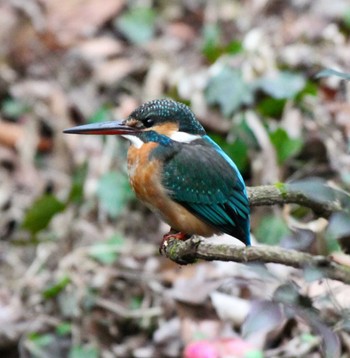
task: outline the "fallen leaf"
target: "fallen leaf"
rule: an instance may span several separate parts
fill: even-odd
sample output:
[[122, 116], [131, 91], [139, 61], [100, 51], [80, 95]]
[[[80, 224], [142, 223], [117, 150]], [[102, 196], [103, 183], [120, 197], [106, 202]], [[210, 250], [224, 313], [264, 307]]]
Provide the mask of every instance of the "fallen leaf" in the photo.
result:
[[96, 66], [93, 72], [93, 76], [95, 80], [98, 84], [107, 85], [111, 85], [116, 84], [122, 79], [133, 71], [134, 67], [135, 66], [133, 62], [126, 58], [119, 58], [117, 59], [113, 59], [100, 64]]
[[251, 335], [254, 335], [260, 332], [265, 332], [266, 333], [282, 325], [284, 319], [281, 307], [278, 303], [269, 301], [257, 301], [254, 302], [248, 315], [245, 321], [242, 326], [242, 333], [243, 337], [247, 338]]
[[90, 61], [92, 62], [101, 61], [109, 57], [117, 55], [121, 53], [124, 49], [123, 45], [117, 40], [110, 37], [104, 36], [93, 38], [81, 42], [74, 48], [73, 52], [80, 56], [89, 63]]
[[100, 0], [62, 0], [58, 2], [54, 0], [40, 0], [46, 14], [46, 29], [56, 36], [58, 42], [65, 46], [71, 46], [77, 42], [81, 38], [92, 35], [101, 25], [118, 14], [124, 6], [125, 2], [124, 0], [104, 0], [102, 6]]
[[329, 257], [331, 260], [341, 265], [347, 266], [350, 267], [350, 255], [339, 252], [333, 252]]
[[211, 301], [218, 315], [222, 320], [227, 321], [231, 321], [235, 326], [239, 327], [241, 325], [248, 314], [251, 307], [250, 303], [246, 300], [230, 295], [222, 293], [215, 291], [210, 294]]

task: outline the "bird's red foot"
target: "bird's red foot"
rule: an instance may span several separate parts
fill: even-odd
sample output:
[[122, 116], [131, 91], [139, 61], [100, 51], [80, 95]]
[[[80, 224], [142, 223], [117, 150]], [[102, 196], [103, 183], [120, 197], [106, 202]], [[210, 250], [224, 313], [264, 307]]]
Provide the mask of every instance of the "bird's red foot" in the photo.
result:
[[192, 235], [180, 232], [176, 232], [175, 230], [171, 230], [166, 234], [164, 235], [161, 243], [159, 249], [159, 253], [163, 255], [163, 251], [167, 248], [168, 242], [170, 239], [174, 239], [184, 241], [190, 238]]

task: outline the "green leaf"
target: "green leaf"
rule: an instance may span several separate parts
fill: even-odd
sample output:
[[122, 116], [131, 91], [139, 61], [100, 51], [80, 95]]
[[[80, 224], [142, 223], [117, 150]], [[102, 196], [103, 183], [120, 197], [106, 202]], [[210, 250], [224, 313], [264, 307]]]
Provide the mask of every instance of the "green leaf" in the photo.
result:
[[305, 266], [303, 271], [303, 275], [305, 282], [312, 282], [320, 280], [325, 277], [325, 275], [322, 269], [322, 268], [317, 267], [313, 266]]
[[99, 352], [97, 348], [92, 346], [74, 346], [69, 353], [69, 358], [98, 358], [99, 356]]
[[310, 178], [306, 179], [300, 180], [287, 184], [287, 190], [297, 192], [301, 192], [305, 195], [318, 202], [323, 203], [338, 201], [349, 213], [350, 211], [350, 195], [345, 191], [329, 186], [325, 180], [320, 178]]
[[214, 62], [221, 54], [220, 42], [221, 32], [219, 27], [215, 24], [208, 24], [204, 26], [203, 31], [203, 35], [202, 53], [206, 56], [209, 61]]
[[284, 283], [277, 287], [273, 294], [273, 301], [282, 303], [286, 305], [290, 305], [294, 306], [299, 304], [300, 299], [300, 295], [298, 291], [298, 289], [295, 283], [293, 282], [287, 282], [289, 283]]
[[58, 295], [61, 291], [63, 291], [66, 286], [70, 283], [70, 278], [66, 275], [65, 275], [54, 284], [44, 290], [42, 294], [45, 299], [49, 299], [54, 297]]
[[290, 230], [287, 225], [283, 219], [274, 215], [265, 215], [262, 219], [257, 228], [255, 232], [256, 237], [259, 242], [271, 245], [275, 245], [279, 243], [282, 238], [287, 235], [290, 234]]
[[318, 341], [318, 337], [310, 333], [302, 333], [300, 337], [302, 342], [311, 343], [315, 342], [314, 343]]
[[298, 138], [290, 138], [285, 130], [280, 127], [273, 132], [270, 133], [270, 139], [276, 150], [278, 161], [279, 164], [283, 164], [286, 160], [296, 155], [301, 149], [303, 145], [303, 141]]
[[251, 350], [250, 350], [244, 354], [244, 358], [264, 358], [264, 353], [262, 351], [255, 349]]
[[156, 13], [152, 8], [144, 7], [138, 7], [128, 11], [123, 15], [117, 19], [115, 23], [117, 27], [125, 36], [128, 40], [137, 45], [143, 44], [147, 42], [153, 38], [155, 31]]
[[206, 99], [209, 104], [218, 104], [222, 112], [225, 116], [229, 116], [243, 104], [251, 104], [253, 100], [252, 87], [245, 83], [239, 70], [232, 69], [224, 65], [216, 75], [209, 80], [205, 93]]
[[266, 98], [265, 98], [258, 103], [257, 108], [261, 115], [266, 117], [279, 118], [281, 117], [287, 100], [285, 99], [278, 99], [270, 97]]
[[339, 77], [346, 80], [350, 80], [350, 74], [338, 71], [331, 69], [324, 69], [316, 74], [315, 78], [318, 79], [326, 77], [335, 76]]
[[50, 194], [45, 194], [34, 202], [31, 208], [27, 212], [25, 216], [22, 224], [22, 228], [29, 231], [30, 233], [34, 235], [47, 227], [53, 217], [58, 213], [62, 212], [65, 208], [65, 204], [58, 200], [54, 195]]
[[112, 119], [111, 113], [109, 107], [105, 106], [101, 106], [88, 120], [89, 123], [95, 123], [109, 121]]
[[332, 252], [341, 250], [340, 245], [348, 251], [349, 250], [350, 230], [350, 214], [347, 212], [338, 212], [333, 214], [330, 218], [325, 237], [327, 248], [327, 252], [331, 253]]
[[267, 75], [259, 79], [256, 84], [258, 88], [261, 88], [264, 92], [277, 99], [289, 99], [293, 98], [300, 92], [304, 89], [306, 83], [305, 79], [302, 75], [284, 71], [272, 74]]
[[99, 243], [94, 245], [90, 247], [89, 251], [89, 255], [95, 259], [103, 264], [109, 265], [114, 263], [118, 259], [120, 250], [125, 244], [125, 241], [121, 237], [117, 235], [113, 235], [111, 238], [104, 242]]
[[116, 218], [123, 210], [126, 204], [130, 199], [132, 195], [129, 183], [127, 178], [124, 174], [115, 172], [109, 172], [104, 175], [101, 178], [98, 185], [97, 193], [101, 206], [112, 218]]
[[72, 330], [72, 326], [71, 323], [67, 322], [62, 322], [56, 327], [56, 331], [57, 335], [62, 336], [64, 336], [70, 334]]
[[135, 310], [140, 309], [142, 304], [143, 300], [142, 296], [133, 296], [131, 299], [129, 306], [129, 307], [131, 310]]
[[236, 40], [232, 41], [225, 46], [222, 42], [222, 33], [220, 27], [216, 24], [206, 24], [203, 29], [203, 35], [202, 53], [209, 61], [213, 63], [222, 55], [226, 53], [232, 55], [234, 55], [242, 51], [243, 47], [241, 42]]
[[344, 24], [348, 31], [349, 29], [350, 31], [350, 8], [348, 8], [348, 9], [344, 11], [343, 20]]
[[296, 97], [296, 100], [299, 101], [305, 96], [307, 95], [310, 96], [317, 96], [318, 90], [318, 85], [317, 85], [313, 82], [309, 80], [307, 80], [305, 85], [302, 91], [299, 92]]
[[87, 162], [86, 162], [81, 165], [81, 166], [77, 168], [73, 175], [71, 188], [67, 201], [67, 203], [73, 202], [78, 204], [82, 202], [83, 198], [85, 181], [87, 176], [88, 168]]
[[28, 334], [28, 339], [38, 347], [44, 347], [50, 345], [54, 340], [54, 336], [51, 334], [42, 334], [35, 332]]
[[339, 238], [350, 236], [350, 214], [346, 212], [337, 212], [332, 215], [329, 221], [329, 224], [327, 230], [328, 234], [335, 238], [336, 239], [341, 239]]
[[30, 108], [29, 107], [28, 105], [16, 99], [11, 98], [3, 101], [2, 104], [1, 110], [6, 117], [16, 120], [15, 119], [28, 112]]
[[226, 52], [231, 55], [237, 54], [241, 52], [242, 52], [243, 48], [241, 41], [233, 40], [226, 46], [225, 51]]

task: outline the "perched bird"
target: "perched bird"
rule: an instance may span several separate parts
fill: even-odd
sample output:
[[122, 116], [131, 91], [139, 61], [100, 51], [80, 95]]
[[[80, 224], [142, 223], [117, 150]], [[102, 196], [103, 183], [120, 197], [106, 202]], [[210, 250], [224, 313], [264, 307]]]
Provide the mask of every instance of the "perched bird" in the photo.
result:
[[126, 120], [83, 125], [67, 129], [63, 133], [82, 134], [120, 135], [132, 142], [128, 152], [128, 169], [130, 183], [138, 198], [170, 225], [171, 231], [163, 237], [163, 243], [170, 237], [185, 240], [194, 235], [208, 237], [214, 234], [226, 233], [240, 240], [246, 245], [250, 245], [250, 210], [244, 181], [236, 165], [208, 135], [191, 110], [184, 104], [168, 99], [161, 99], [148, 102], [135, 109]]

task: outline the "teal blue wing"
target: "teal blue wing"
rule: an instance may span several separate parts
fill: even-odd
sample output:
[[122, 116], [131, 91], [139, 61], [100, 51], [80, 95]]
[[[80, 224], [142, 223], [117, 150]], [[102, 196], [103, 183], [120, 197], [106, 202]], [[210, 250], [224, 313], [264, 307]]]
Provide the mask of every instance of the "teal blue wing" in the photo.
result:
[[231, 160], [209, 137], [186, 144], [179, 144], [177, 150], [164, 163], [162, 182], [168, 191], [171, 198], [185, 207], [197, 217], [220, 231], [236, 237], [246, 244], [250, 246], [249, 220], [250, 210], [244, 182], [236, 166]]

